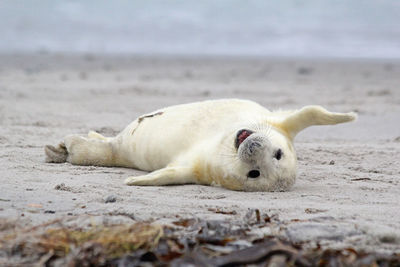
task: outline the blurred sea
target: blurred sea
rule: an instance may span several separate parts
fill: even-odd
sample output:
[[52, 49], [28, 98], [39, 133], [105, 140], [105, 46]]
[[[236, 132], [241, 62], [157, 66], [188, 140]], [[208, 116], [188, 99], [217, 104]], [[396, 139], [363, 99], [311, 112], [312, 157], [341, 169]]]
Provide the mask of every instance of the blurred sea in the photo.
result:
[[250, 55], [296, 57], [343, 57], [366, 58], [400, 58], [400, 0], [327, 0], [285, 0], [275, 1], [241, 0], [143, 0], [139, 1], [127, 0], [88, 0], [84, 1], [64, 0], [0, 0], [0, 53], [45, 51], [56, 52], [124, 53], [157, 54], [230, 55]]

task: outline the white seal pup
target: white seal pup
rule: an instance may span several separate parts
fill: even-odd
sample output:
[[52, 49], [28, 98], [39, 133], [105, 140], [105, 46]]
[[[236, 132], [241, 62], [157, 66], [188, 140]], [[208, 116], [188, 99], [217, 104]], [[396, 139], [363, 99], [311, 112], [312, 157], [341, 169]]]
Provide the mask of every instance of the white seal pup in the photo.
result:
[[288, 190], [295, 182], [297, 161], [293, 141], [296, 134], [305, 128], [314, 125], [330, 125], [352, 121], [356, 118], [356, 113], [332, 113], [319, 106], [307, 106], [295, 111], [284, 111], [272, 112], [252, 101], [233, 99], [214, 100], [171, 106], [140, 117], [134, 121], [115, 137], [105, 137], [92, 131], [85, 137], [74, 135], [67, 136], [57, 147], [45, 146], [46, 162], [68, 162], [79, 165], [89, 165], [129, 167], [151, 172], [145, 175], [127, 178], [124, 182], [128, 185], [165, 185], [194, 183], [221, 186], [232, 190], [253, 191], [279, 191]]

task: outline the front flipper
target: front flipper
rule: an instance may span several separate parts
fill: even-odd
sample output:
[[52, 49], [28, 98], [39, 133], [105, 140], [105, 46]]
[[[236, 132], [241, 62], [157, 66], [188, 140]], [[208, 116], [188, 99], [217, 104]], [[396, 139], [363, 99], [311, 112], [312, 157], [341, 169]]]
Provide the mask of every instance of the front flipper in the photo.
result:
[[145, 175], [134, 177], [129, 177], [123, 182], [128, 185], [156, 186], [161, 185], [168, 185], [185, 184], [196, 183], [193, 173], [191, 168], [187, 167], [168, 167], [155, 171]]
[[340, 113], [330, 112], [323, 108], [319, 106], [306, 106], [299, 110], [294, 112], [285, 118], [281, 123], [281, 127], [293, 138], [301, 131], [306, 128], [313, 125], [331, 125], [353, 121], [357, 118], [357, 114], [353, 112], [347, 113]]

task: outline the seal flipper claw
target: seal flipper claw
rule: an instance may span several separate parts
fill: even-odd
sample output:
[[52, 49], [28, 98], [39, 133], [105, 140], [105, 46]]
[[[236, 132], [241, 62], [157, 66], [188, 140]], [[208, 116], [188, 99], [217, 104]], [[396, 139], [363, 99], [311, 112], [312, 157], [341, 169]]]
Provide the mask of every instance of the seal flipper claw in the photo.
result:
[[192, 173], [191, 168], [185, 167], [167, 167], [150, 173], [149, 174], [135, 177], [129, 177], [123, 182], [128, 185], [149, 186], [165, 185], [184, 184], [196, 183]]
[[56, 147], [50, 145], [46, 145], [45, 148], [46, 159], [44, 160], [48, 163], [63, 163], [67, 161], [68, 153], [64, 143], [61, 143]]

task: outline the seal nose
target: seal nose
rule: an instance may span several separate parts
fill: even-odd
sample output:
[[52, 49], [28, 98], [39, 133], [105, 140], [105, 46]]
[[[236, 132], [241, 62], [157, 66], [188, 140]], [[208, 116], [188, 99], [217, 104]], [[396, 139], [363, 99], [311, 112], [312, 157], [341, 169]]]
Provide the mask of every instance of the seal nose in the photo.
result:
[[260, 150], [260, 149], [262, 146], [262, 144], [256, 140], [251, 140], [248, 146], [248, 150], [250, 153], [251, 154], [255, 153], [256, 151]]
[[245, 145], [245, 150], [243, 150], [247, 158], [252, 159], [253, 159], [259, 155], [262, 149], [262, 145], [259, 141], [255, 140], [249, 140]]

